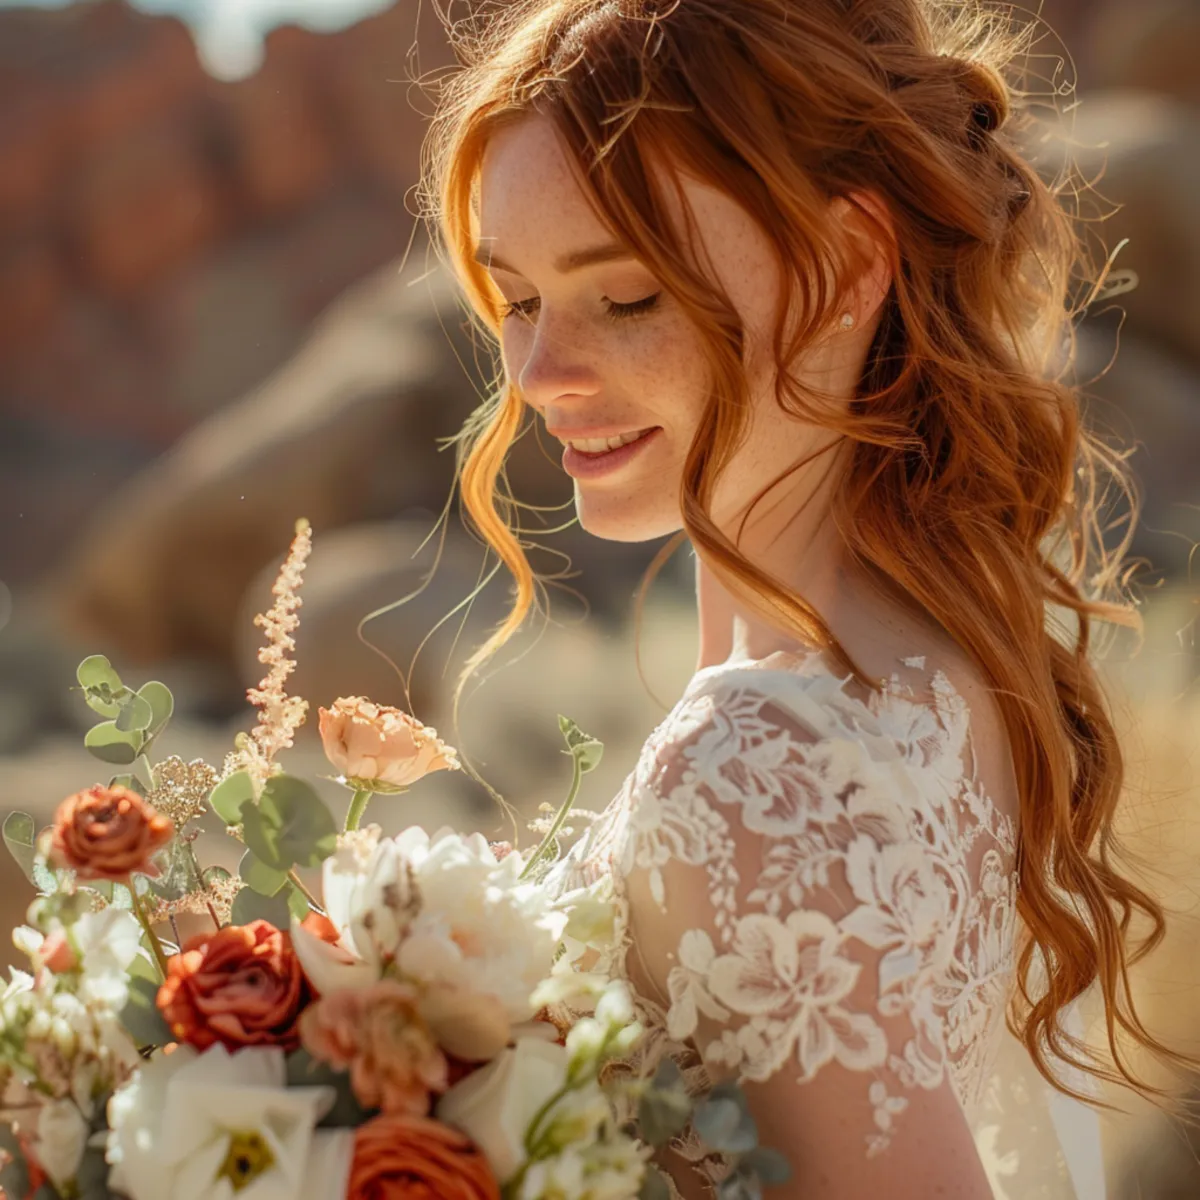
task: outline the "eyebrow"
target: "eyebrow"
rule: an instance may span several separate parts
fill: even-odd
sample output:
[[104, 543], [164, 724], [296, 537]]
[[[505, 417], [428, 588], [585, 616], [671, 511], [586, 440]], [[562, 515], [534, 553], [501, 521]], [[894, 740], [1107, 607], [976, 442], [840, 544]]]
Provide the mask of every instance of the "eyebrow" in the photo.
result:
[[[617, 243], [608, 243], [561, 256], [553, 263], [557, 272], [564, 275], [593, 265], [615, 261], [633, 260], [637, 257], [625, 247]], [[488, 268], [501, 270], [516, 275], [521, 273], [497, 256], [489, 253], [487, 247], [480, 245], [475, 252], [475, 261]]]

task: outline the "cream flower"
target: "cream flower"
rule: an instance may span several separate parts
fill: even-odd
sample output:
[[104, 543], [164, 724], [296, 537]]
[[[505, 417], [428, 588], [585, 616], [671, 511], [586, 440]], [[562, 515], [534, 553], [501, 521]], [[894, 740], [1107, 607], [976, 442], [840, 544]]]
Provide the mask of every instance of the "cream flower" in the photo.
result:
[[377, 705], [362, 697], [346, 697], [336, 700], [332, 710], [319, 709], [319, 726], [324, 751], [329, 761], [351, 781], [370, 790], [382, 792], [405, 789], [429, 773], [442, 769], [461, 770], [455, 750], [440, 740], [435, 729], [424, 725], [409, 714], [393, 707]]
[[293, 920], [291, 930], [294, 947], [309, 980], [321, 995], [367, 985], [378, 980], [397, 952], [401, 936], [420, 906], [410, 865], [397, 839], [381, 839], [381, 828], [375, 825], [339, 836], [338, 849], [323, 863], [322, 892], [327, 915], [340, 936], [335, 946], [323, 941]]
[[218, 1043], [200, 1055], [187, 1045], [145, 1063], [133, 1080], [109, 1099], [107, 1159], [112, 1166], [109, 1186], [135, 1200], [234, 1200], [325, 1200], [344, 1193], [353, 1149], [352, 1131], [314, 1131], [314, 1126], [335, 1101], [332, 1087], [285, 1087], [284, 1053], [277, 1047], [251, 1047], [231, 1055]]
[[462, 1130], [482, 1150], [497, 1179], [503, 1184], [514, 1176], [526, 1159], [524, 1142], [529, 1126], [541, 1108], [565, 1083], [568, 1063], [567, 1051], [557, 1044], [534, 1038], [519, 1038], [514, 1048], [505, 1049], [496, 1058], [449, 1089], [436, 1106], [435, 1118]]
[[422, 907], [401, 942], [396, 961], [401, 976], [430, 985], [439, 985], [477, 996], [490, 996], [510, 1023], [531, 1020], [537, 1011], [532, 1001], [534, 989], [551, 974], [555, 952], [568, 921], [567, 913], [556, 910], [547, 889], [537, 883], [519, 881], [524, 857], [512, 852], [499, 861], [483, 835], [462, 836], [446, 828], [431, 836], [415, 826], [396, 839], [412, 864]]

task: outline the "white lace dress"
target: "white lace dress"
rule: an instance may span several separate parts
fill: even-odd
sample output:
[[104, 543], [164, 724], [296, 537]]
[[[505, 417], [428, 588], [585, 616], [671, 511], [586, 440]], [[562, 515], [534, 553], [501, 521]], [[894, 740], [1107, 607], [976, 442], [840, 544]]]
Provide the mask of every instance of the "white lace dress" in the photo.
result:
[[[555, 869], [564, 890], [612, 874], [617, 902], [617, 941], [597, 967], [628, 981], [647, 1034], [628, 1070], [652, 1075], [665, 1054], [675, 1058], [693, 1088], [703, 1087], [717, 1071], [759, 1084], [787, 1074], [797, 1090], [781, 1096], [802, 1127], [805, 1113], [835, 1113], [838, 1131], [853, 1131], [844, 1154], [885, 1155], [906, 1121], [944, 1122], [936, 1097], [961, 1109], [997, 1198], [1004, 1200], [1104, 1200], [1098, 1125], [1093, 1110], [1049, 1088], [1004, 1023], [1005, 1004], [1014, 980], [1017, 830], [977, 780], [967, 704], [942, 672], [926, 673], [922, 657], [899, 660], [905, 675], [920, 677], [924, 702], [896, 671], [883, 694], [857, 699], [820, 650], [701, 669], [651, 736], [618, 795]], [[674, 1181], [697, 1172], [685, 1190], [710, 1195], [725, 1166], [687, 1133], [675, 1145]], [[1088, 1092], [1086, 1082], [1062, 1069], [1059, 1076]], [[792, 1157], [804, 1147], [775, 1146]]]

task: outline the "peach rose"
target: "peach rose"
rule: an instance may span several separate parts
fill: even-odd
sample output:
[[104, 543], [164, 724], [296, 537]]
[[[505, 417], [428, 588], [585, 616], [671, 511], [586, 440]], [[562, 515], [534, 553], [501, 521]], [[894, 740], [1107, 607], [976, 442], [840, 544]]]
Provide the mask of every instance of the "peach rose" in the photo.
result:
[[378, 792], [406, 789], [427, 774], [442, 769], [461, 770], [455, 750], [440, 740], [435, 729], [425, 726], [409, 714], [392, 707], [376, 705], [360, 696], [336, 699], [332, 710], [319, 708], [319, 727], [324, 751], [329, 761], [350, 780], [362, 782], [364, 786]]
[[97, 785], [67, 797], [55, 813], [49, 857], [55, 865], [74, 869], [81, 879], [127, 880], [132, 871], [156, 877], [160, 873], [150, 861], [152, 855], [170, 840], [174, 832], [173, 821], [155, 811], [140, 795], [121, 785], [111, 787]]
[[227, 926], [218, 931], [196, 935], [182, 946], [180, 953], [167, 959], [168, 977], [159, 989], [156, 1002], [174, 1037], [202, 1051], [220, 1041], [231, 1053], [244, 1046], [277, 1045], [289, 1051], [299, 1046], [298, 1016], [311, 998], [289, 936], [262, 919], [244, 926]]
[[440, 1200], [499, 1200], [502, 1192], [485, 1158], [466, 1136], [439, 1122], [426, 1118], [381, 1114], [357, 1129], [346, 1200], [414, 1200], [418, 1197], [436, 1197]]
[[417, 1117], [429, 1114], [432, 1093], [444, 1092], [450, 1083], [447, 1060], [417, 1009], [418, 992], [410, 985], [386, 978], [360, 990], [348, 989], [328, 995], [303, 1011], [298, 1025], [302, 1044], [314, 1057], [339, 1069], [349, 1068], [352, 1091], [363, 1106]]

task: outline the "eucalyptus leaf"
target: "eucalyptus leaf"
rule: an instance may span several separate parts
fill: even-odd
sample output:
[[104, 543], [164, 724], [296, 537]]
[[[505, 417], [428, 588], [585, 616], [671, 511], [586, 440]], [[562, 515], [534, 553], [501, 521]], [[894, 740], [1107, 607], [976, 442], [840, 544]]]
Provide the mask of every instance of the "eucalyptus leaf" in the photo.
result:
[[717, 1200], [762, 1200], [762, 1190], [761, 1183], [753, 1173], [746, 1170], [740, 1164], [730, 1174], [717, 1185]]
[[251, 851], [247, 849], [240, 862], [238, 872], [240, 877], [248, 886], [264, 897], [273, 897], [288, 881], [287, 872], [277, 870], [266, 865]]
[[0, 1169], [0, 1186], [5, 1196], [20, 1197], [28, 1196], [30, 1183], [29, 1173], [23, 1153], [16, 1155]]
[[358, 1128], [378, 1110], [363, 1108], [356, 1099], [352, 1090], [348, 1072], [336, 1070], [324, 1062], [316, 1060], [304, 1049], [300, 1048], [287, 1055], [285, 1060], [286, 1086], [293, 1087], [327, 1086], [334, 1090], [336, 1097], [333, 1107], [318, 1124], [318, 1128]]
[[300, 890], [293, 884], [289, 884], [288, 897], [288, 904], [291, 915], [298, 921], [302, 921], [309, 915], [311, 908], [308, 901]]
[[154, 712], [149, 702], [134, 692], [120, 705], [120, 711], [115, 723], [118, 730], [125, 732], [147, 730], [153, 721]]
[[114, 720], [93, 726], [85, 735], [84, 744], [92, 755], [104, 762], [119, 765], [127, 765], [133, 763], [141, 751], [143, 739], [139, 731], [121, 731]]
[[271, 897], [264, 897], [249, 887], [244, 887], [238, 893], [233, 902], [230, 921], [234, 926], [246, 925], [256, 920], [265, 920], [279, 929], [287, 929], [290, 925], [290, 912], [286, 895], [281, 892]]
[[174, 701], [173, 694], [167, 686], [156, 680], [147, 683], [140, 688], [137, 694], [151, 706], [153, 716], [148, 729], [152, 736], [159, 734], [174, 713]]
[[638, 1120], [640, 1134], [648, 1144], [657, 1148], [662, 1146], [685, 1128], [693, 1107], [690, 1098], [672, 1089], [659, 1089], [651, 1088], [645, 1091], [639, 1101]]
[[138, 1046], [162, 1046], [174, 1040], [170, 1029], [158, 1009], [155, 1002], [159, 986], [158, 982], [139, 975], [131, 975], [129, 979], [128, 1000], [120, 1015], [121, 1021]]
[[251, 801], [243, 803], [241, 810], [245, 844], [267, 866], [286, 872], [294, 866], [315, 867], [336, 850], [337, 827], [327, 805], [307, 781], [285, 774], [273, 776], [267, 783], [257, 805]]
[[728, 1153], [741, 1154], [757, 1146], [757, 1127], [746, 1106], [744, 1098], [736, 1088], [732, 1094], [726, 1085], [720, 1085], [696, 1106], [692, 1120], [697, 1133], [712, 1149]]
[[792, 1168], [786, 1157], [777, 1151], [764, 1147], [757, 1147], [745, 1154], [740, 1165], [752, 1171], [762, 1182], [773, 1186], [787, 1182], [792, 1177]]
[[120, 691], [123, 687], [122, 681], [106, 656], [102, 655], [92, 655], [82, 661], [77, 669], [77, 678], [81, 686], [88, 690], [106, 688], [112, 691]]
[[139, 785], [143, 795], [147, 795], [154, 790], [156, 785], [153, 767], [145, 753], [139, 755], [133, 764], [133, 773]]
[[215, 787], [209, 797], [209, 802], [214, 811], [226, 825], [232, 826], [242, 823], [241, 808], [245, 802], [255, 800], [252, 779], [246, 771], [238, 771], [224, 780]]
[[109, 719], [116, 718], [121, 711], [121, 705], [114, 701], [105, 699], [98, 694], [88, 693], [84, 698], [90, 708], [98, 714]]
[[660, 1171], [652, 1165], [648, 1165], [638, 1195], [638, 1200], [670, 1200], [671, 1193], [668, 1183]]
[[0, 1149], [15, 1157], [21, 1153], [20, 1146], [12, 1126], [8, 1124], [0, 1124]]
[[35, 825], [33, 817], [23, 812], [13, 811], [5, 818], [2, 829], [3, 840], [10, 853], [30, 882], [34, 882], [34, 866], [36, 858], [36, 851], [34, 843]]

